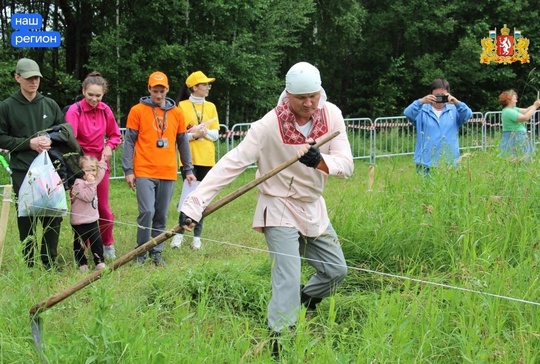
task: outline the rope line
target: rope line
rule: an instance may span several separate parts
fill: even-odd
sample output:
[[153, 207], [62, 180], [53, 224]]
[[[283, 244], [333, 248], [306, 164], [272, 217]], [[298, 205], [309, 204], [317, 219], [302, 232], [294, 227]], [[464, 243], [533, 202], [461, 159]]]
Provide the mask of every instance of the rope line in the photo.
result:
[[[401, 275], [383, 272], [371, 269], [355, 267], [353, 266], [338, 264], [304, 257], [300, 256], [299, 258], [307, 262], [313, 262], [348, 268], [347, 269], [365, 273], [387, 277], [400, 280], [413, 282], [425, 285], [429, 285], [447, 289], [476, 294], [509, 301], [538, 306], [540, 306], [540, 302], [537, 302], [519, 298], [503, 295], [453, 285], [431, 281], [428, 280]], [[246, 246], [241, 244], [207, 238], [200, 238], [205, 241], [220, 244], [267, 254], [271, 252], [267, 249]], [[116, 220], [115, 221], [105, 220], [114, 224], [151, 230], [159, 233], [163, 233], [171, 229], [163, 230], [146, 227], [133, 223], [124, 222]], [[298, 257], [288, 254], [277, 252], [272, 252], [273, 254], [298, 259]], [[14, 202], [12, 199], [5, 201]], [[3, 189], [1, 195], [2, 197], [4, 194]], [[68, 215], [72, 214], [69, 210]]]
[[[496, 294], [473, 289], [436, 282], [410, 277], [388, 273], [370, 269], [355, 267], [327, 262], [310, 258], [300, 257], [302, 260], [325, 264], [341, 267], [344, 267], [348, 269], [371, 274], [379, 275], [392, 278], [414, 282], [422, 284], [435, 286], [443, 288], [482, 295], [506, 300], [511, 301], [540, 306], [540, 302], [531, 301], [514, 297]], [[269, 253], [268, 249], [265, 249], [250, 247], [240, 244], [210, 239], [200, 238], [204, 240], [231, 246], [260, 252]], [[288, 254], [276, 252], [271, 253], [287, 257], [298, 258], [298, 257]]]

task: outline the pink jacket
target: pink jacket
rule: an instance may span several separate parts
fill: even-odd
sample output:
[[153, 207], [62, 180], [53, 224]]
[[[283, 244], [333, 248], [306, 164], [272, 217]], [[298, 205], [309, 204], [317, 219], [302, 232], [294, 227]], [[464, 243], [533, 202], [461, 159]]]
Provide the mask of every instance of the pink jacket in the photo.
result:
[[88, 182], [81, 178], [76, 179], [73, 186], [70, 191], [71, 201], [71, 210], [70, 219], [71, 225], [80, 225], [95, 222], [99, 219], [97, 192], [97, 187], [103, 178], [107, 167], [105, 162], [101, 161], [98, 164], [98, 171], [96, 179], [94, 182]]
[[112, 111], [108, 105], [101, 101], [94, 109], [83, 99], [78, 102], [81, 108], [82, 113], [79, 113], [79, 108], [77, 103], [72, 104], [68, 110], [65, 117], [67, 122], [72, 125], [75, 137], [83, 150], [84, 154], [94, 156], [100, 160], [105, 145], [109, 145], [114, 151], [121, 142], [121, 136], [119, 128]]

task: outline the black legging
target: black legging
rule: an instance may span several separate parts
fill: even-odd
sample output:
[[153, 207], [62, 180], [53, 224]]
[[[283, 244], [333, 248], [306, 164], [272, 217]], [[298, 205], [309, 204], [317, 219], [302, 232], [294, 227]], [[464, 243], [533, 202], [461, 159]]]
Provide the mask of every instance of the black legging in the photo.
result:
[[90, 247], [95, 265], [97, 265], [104, 262], [103, 251], [103, 242], [100, 233], [98, 222], [96, 221], [91, 223], [78, 225], [71, 225], [74, 232], [74, 254], [75, 260], [78, 266], [87, 265], [88, 261], [85, 254], [86, 248], [86, 242], [89, 241]]

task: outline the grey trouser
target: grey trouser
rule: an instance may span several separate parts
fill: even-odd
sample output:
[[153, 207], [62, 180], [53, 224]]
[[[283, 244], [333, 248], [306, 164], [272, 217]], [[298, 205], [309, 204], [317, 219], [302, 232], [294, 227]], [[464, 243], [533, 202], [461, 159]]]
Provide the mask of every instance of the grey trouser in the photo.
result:
[[303, 292], [312, 297], [323, 298], [332, 294], [345, 277], [347, 273], [347, 268], [344, 256], [337, 235], [330, 223], [327, 229], [320, 237], [304, 237], [295, 228], [281, 227], [265, 227], [264, 232], [270, 253], [272, 268], [272, 297], [268, 306], [268, 325], [271, 330], [278, 332], [284, 328], [295, 324], [301, 308], [300, 292], [301, 276], [301, 255], [305, 258], [308, 264], [316, 269], [316, 273], [312, 276], [304, 287]]
[[[165, 231], [166, 227], [169, 207], [174, 190], [175, 185], [175, 181], [171, 180], [165, 180], [145, 178], [136, 178], [136, 189], [139, 215], [137, 219], [138, 226], [137, 233], [137, 245], [140, 246]], [[163, 251], [163, 242], [151, 249], [149, 253], [151, 254]]]

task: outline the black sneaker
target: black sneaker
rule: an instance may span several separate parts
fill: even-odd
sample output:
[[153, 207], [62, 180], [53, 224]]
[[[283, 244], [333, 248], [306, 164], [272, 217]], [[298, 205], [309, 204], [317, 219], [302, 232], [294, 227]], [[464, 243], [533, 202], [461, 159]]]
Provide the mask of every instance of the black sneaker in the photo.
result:
[[282, 346], [279, 342], [277, 338], [274, 338], [270, 340], [270, 348], [272, 355], [273, 359], [278, 360], [280, 359], [281, 354]]
[[268, 343], [269, 344], [269, 348], [271, 352], [272, 356], [274, 360], [279, 360], [281, 355], [282, 348], [282, 344], [279, 341], [280, 333], [271, 330], [271, 334], [270, 335], [271, 337]]
[[166, 264], [165, 260], [162, 257], [161, 253], [159, 252], [155, 253], [153, 253], [152, 256], [153, 260], [155, 265], [159, 267], [161, 266], [165, 266]]
[[303, 290], [304, 286], [302, 284], [301, 289], [301, 301], [302, 305], [306, 307], [307, 309], [311, 311], [315, 311], [316, 309], [317, 304], [319, 304], [322, 300], [322, 298], [312, 297], [304, 293]]

